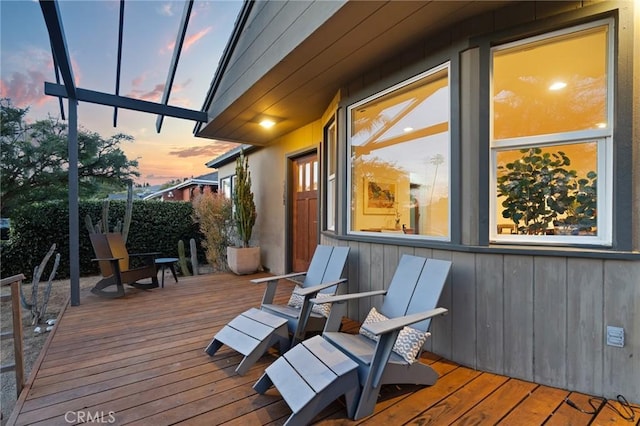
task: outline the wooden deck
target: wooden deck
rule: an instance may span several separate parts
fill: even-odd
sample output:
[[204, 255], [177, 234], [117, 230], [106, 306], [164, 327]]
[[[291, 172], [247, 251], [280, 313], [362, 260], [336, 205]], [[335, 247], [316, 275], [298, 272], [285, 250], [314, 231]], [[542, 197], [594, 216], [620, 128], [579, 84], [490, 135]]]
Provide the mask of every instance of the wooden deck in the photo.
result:
[[[242, 357], [225, 346], [213, 357], [206, 356], [204, 349], [218, 329], [235, 316], [250, 307], [258, 306], [262, 296], [262, 287], [250, 283], [249, 278], [223, 274], [181, 278], [178, 284], [166, 279], [165, 287], [148, 291], [129, 289], [125, 299], [106, 300], [83, 291], [80, 306], [65, 308], [39, 359], [8, 423], [20, 425], [66, 425], [91, 420], [95, 423], [153, 425], [183, 424], [200, 425], [232, 424], [243, 425], [282, 424], [291, 412], [274, 389], [264, 395], [257, 395], [251, 387], [277, 353], [266, 354], [245, 376], [238, 376], [233, 372]], [[581, 413], [563, 402], [567, 396], [585, 410], [589, 409], [588, 396], [467, 368], [432, 355], [425, 355], [422, 361], [433, 365], [441, 376], [436, 385], [430, 387], [384, 386], [375, 414], [358, 422], [348, 421], [343, 405], [336, 401], [315, 420], [322, 425], [346, 424], [425, 425], [471, 424], [540, 425], [628, 424], [606, 405], [597, 416]], [[285, 302], [293, 284], [279, 286], [278, 299]], [[346, 323], [354, 330], [358, 324]]]

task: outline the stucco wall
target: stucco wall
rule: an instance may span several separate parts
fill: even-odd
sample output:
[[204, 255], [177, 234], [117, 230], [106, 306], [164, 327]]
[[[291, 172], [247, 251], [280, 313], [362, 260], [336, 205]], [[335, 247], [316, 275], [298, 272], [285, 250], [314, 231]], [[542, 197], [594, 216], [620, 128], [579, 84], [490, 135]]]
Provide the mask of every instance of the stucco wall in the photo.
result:
[[[286, 239], [287, 213], [288, 189], [286, 175], [288, 167], [289, 158], [317, 149], [322, 138], [322, 130], [321, 119], [278, 139], [271, 146], [262, 148], [248, 154], [250, 171], [252, 178], [252, 187], [258, 214], [251, 244], [261, 246], [261, 264], [271, 272], [277, 274], [282, 274], [286, 272], [287, 261], [286, 256], [288, 243]], [[219, 172], [220, 179], [235, 174], [235, 162], [219, 167]]]

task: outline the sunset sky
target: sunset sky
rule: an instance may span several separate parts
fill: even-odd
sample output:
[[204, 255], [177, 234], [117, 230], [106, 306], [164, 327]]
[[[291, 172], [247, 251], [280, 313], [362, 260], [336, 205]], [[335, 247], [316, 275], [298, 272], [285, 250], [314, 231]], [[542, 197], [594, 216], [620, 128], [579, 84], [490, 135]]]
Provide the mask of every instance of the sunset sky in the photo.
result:
[[[140, 175], [138, 183], [160, 184], [176, 178], [194, 177], [211, 172], [204, 164], [237, 145], [193, 137], [194, 122], [165, 117], [160, 135], [155, 130], [156, 115], [118, 109], [118, 128], [113, 128], [113, 108], [81, 102], [78, 107], [78, 118], [80, 126], [108, 137], [119, 132], [133, 136], [135, 141], [121, 146], [129, 159], [138, 158]], [[28, 121], [60, 116], [57, 98], [44, 95], [44, 81], [55, 82], [51, 50], [39, 2], [30, 0], [11, 1], [0, 0], [0, 97], [10, 98], [15, 107], [29, 107]], [[156, 102], [161, 100], [184, 6], [183, 1], [154, 1], [126, 0], [125, 7], [120, 95]], [[61, 0], [59, 6], [77, 87], [109, 93], [115, 93], [118, 28], [120, 1], [83, 1]], [[168, 105], [200, 110], [221, 56], [242, 4], [240, 0], [221, 1], [195, 1]]]

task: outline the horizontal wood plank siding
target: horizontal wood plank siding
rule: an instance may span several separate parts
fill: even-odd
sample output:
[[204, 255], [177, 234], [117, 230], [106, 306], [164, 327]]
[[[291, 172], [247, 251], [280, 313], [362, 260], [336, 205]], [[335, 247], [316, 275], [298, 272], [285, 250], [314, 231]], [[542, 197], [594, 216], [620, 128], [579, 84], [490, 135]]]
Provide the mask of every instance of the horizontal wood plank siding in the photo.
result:
[[[426, 257], [453, 260], [451, 275], [440, 300], [440, 305], [450, 310], [447, 316], [433, 318], [431, 328], [432, 336], [426, 346], [428, 350], [466, 366], [547, 385], [614, 398], [621, 393], [631, 400], [640, 400], [640, 306], [640, 262], [545, 256], [532, 256], [461, 252], [366, 242], [348, 241], [351, 250], [348, 267], [349, 291], [366, 291], [387, 288], [402, 254], [413, 254]], [[622, 326], [625, 331], [625, 348], [618, 348], [605, 345], [606, 325]], [[362, 302], [349, 306], [349, 317], [362, 322], [374, 302]], [[323, 244], [345, 244], [323, 234]]]

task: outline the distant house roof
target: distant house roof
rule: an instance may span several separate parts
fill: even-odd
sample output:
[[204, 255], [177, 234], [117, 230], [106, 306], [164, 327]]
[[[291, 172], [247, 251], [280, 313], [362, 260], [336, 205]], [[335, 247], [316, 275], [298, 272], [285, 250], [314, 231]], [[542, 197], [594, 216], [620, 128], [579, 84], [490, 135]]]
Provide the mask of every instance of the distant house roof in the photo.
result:
[[236, 160], [240, 155], [241, 149], [247, 154], [260, 148], [259, 146], [248, 145], [246, 144], [235, 148], [211, 160], [204, 164], [208, 167], [213, 168], [218, 168], [222, 166], [230, 163]]
[[193, 178], [188, 179], [178, 184], [158, 191], [148, 195], [143, 198], [143, 200], [148, 200], [157, 198], [162, 196], [164, 193], [180, 189], [191, 186], [204, 185], [213, 185], [218, 186], [218, 172], [213, 172]]

